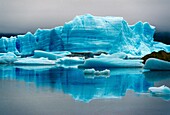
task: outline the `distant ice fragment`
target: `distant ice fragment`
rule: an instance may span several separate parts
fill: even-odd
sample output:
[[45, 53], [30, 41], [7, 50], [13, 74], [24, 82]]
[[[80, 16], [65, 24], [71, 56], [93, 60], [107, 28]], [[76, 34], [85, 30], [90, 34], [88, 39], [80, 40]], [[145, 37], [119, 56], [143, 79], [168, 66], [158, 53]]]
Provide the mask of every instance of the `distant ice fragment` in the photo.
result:
[[150, 86], [149, 91], [151, 91], [151, 93], [158, 94], [170, 94], [170, 88], [164, 85], [163, 85], [159, 87], [151, 87]]
[[15, 65], [55, 65], [55, 61], [51, 60], [48, 60], [48, 58], [34, 58], [29, 57], [25, 58], [21, 58], [14, 62]]
[[170, 70], [170, 62], [158, 59], [154, 58], [149, 58], [148, 60], [147, 58], [145, 65], [144, 64], [144, 69], [155, 70]]
[[83, 71], [85, 76], [85, 77], [90, 78], [88, 77], [92, 78], [101, 76], [104, 77], [109, 77], [110, 73], [110, 70], [106, 69], [101, 71], [97, 70], [96, 71], [93, 67], [92, 69], [86, 69]]
[[35, 50], [34, 53], [34, 58], [42, 58], [40, 57], [48, 58], [50, 60], [55, 60], [61, 57], [62, 56], [57, 56], [57, 55], [51, 52], [48, 52], [39, 50]]
[[127, 59], [128, 58], [127, 54], [123, 52], [118, 52], [120, 53], [116, 53], [109, 55], [111, 54], [102, 54], [98, 56], [95, 56], [95, 58], [105, 58], [112, 59], [116, 58], [123, 59]]
[[110, 75], [110, 70], [106, 69], [102, 71], [95, 70], [94, 68], [90, 69], [86, 69], [84, 70], [84, 74], [88, 74], [97, 75]]
[[7, 52], [9, 53], [5, 53], [0, 56], [0, 63], [3, 64], [10, 64], [17, 60], [17, 56], [13, 53], [11, 52]]
[[71, 66], [76, 65], [83, 64], [85, 60], [83, 57], [65, 57], [57, 59], [56, 63], [60, 65]]
[[80, 69], [81, 67], [84, 68], [132, 68], [136, 67], [134, 68], [140, 67], [138, 68], [143, 67], [142, 60], [126, 60], [118, 58], [110, 58], [110, 56], [103, 56], [105, 57], [97, 58], [91, 58], [84, 61], [86, 62], [82, 65], [79, 65]]

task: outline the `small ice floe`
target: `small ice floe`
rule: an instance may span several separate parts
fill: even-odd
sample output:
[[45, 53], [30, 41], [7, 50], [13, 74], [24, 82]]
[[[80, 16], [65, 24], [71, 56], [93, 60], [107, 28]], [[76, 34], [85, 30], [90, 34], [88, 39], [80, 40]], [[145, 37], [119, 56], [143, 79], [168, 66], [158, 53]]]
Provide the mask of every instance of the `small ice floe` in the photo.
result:
[[37, 66], [33, 65], [28, 65], [28, 64], [23, 66], [19, 65], [16, 64], [14, 67], [20, 69], [24, 70], [28, 70], [41, 71], [49, 70], [56, 67], [55, 65], [45, 65], [47, 66], [41, 65], [35, 65]]
[[145, 65], [144, 64], [144, 69], [155, 70], [170, 70], [170, 62], [158, 59], [154, 58], [149, 58], [148, 60], [147, 58]]
[[107, 54], [103, 54], [103, 53], [99, 56], [95, 56], [95, 58], [106, 58], [111, 59], [115, 58], [126, 59], [128, 58], [126, 53], [122, 52], [118, 52], [120, 53], [115, 53], [111, 55]]
[[164, 95], [169, 94], [170, 96], [170, 88], [164, 85], [163, 85], [159, 87], [150, 87], [149, 90], [151, 93], [156, 94], [166, 94]]
[[29, 57], [25, 58], [21, 58], [14, 62], [15, 65], [55, 65], [55, 61], [51, 60], [50, 60], [47, 58], [34, 58]]
[[60, 57], [55, 54], [55, 53], [43, 51], [39, 50], [35, 50], [34, 52], [34, 56], [32, 57], [36, 58], [40, 58], [43, 57], [44, 58], [48, 58], [50, 60], [55, 60], [59, 58]]
[[90, 69], [86, 69], [84, 70], [84, 74], [86, 77], [90, 77], [94, 78], [96, 76], [97, 77], [101, 76], [105, 77], [109, 77], [110, 73], [110, 70], [106, 69], [102, 71], [95, 70], [94, 68]]
[[106, 57], [96, 58], [91, 58], [84, 61], [86, 62], [82, 65], [79, 65], [80, 68], [106, 68], [104, 67], [111, 68], [139, 68], [143, 67], [142, 60], [126, 60], [118, 58], [111, 58], [107, 56]]
[[7, 52], [9, 53], [3, 53], [0, 57], [0, 63], [3, 64], [8, 64], [12, 63], [17, 60], [17, 56], [13, 53], [11, 52]]
[[69, 65], [67, 66], [71, 65], [69, 66], [74, 65], [83, 64], [85, 59], [82, 57], [65, 57], [57, 59], [56, 63], [58, 64], [65, 65]]
[[151, 92], [151, 96], [156, 97], [162, 98], [163, 100], [168, 101], [170, 100], [170, 88], [164, 85], [163, 86], [157, 87], [150, 87], [149, 90]]

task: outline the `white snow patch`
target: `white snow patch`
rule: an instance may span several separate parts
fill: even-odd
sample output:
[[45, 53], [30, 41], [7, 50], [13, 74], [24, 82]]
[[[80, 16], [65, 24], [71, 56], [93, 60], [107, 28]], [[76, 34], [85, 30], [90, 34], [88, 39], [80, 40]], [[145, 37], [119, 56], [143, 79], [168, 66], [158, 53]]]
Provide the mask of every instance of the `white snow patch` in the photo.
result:
[[55, 65], [55, 61], [51, 60], [48, 60], [48, 58], [33, 58], [29, 57], [27, 58], [21, 58], [17, 60], [19, 61], [15, 61], [14, 64], [17, 65]]

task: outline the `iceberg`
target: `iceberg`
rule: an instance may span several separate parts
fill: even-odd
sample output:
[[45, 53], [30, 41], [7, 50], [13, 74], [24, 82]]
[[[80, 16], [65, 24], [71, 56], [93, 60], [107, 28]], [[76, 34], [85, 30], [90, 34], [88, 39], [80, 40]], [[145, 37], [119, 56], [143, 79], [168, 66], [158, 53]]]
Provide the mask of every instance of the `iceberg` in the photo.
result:
[[128, 23], [121, 17], [105, 17], [93, 16], [89, 14], [85, 15], [76, 17], [71, 21], [67, 23], [63, 26], [62, 38], [64, 43], [65, 49], [66, 50], [73, 51], [91, 51], [95, 52], [97, 51], [101, 51], [101, 50], [106, 52], [113, 53], [121, 52], [130, 53], [134, 55], [142, 55], [143, 51], [143, 50], [147, 50], [147, 52], [151, 52], [149, 51], [152, 50], [147, 47], [151, 47], [152, 44], [154, 31], [155, 27], [151, 26], [147, 23], [145, 23], [139, 22], [132, 26], [128, 25]]
[[80, 68], [139, 68], [143, 67], [142, 60], [126, 60], [118, 58], [110, 58], [110, 55], [108, 59], [107, 55], [106, 57], [98, 58], [94, 58], [86, 59], [84, 64], [77, 66]]
[[155, 27], [146, 22], [138, 22], [134, 25], [130, 25], [121, 17], [113, 17], [109, 16], [105, 17], [95, 16], [88, 14], [85, 15], [77, 16], [71, 21], [66, 23], [62, 26], [57, 27], [50, 29], [39, 29], [33, 34], [29, 32], [27, 34], [9, 38], [2, 37], [0, 40], [0, 53], [12, 52], [16, 55], [27, 56], [33, 55], [35, 50], [41, 50], [50, 52], [57, 51], [83, 52], [98, 52], [98, 51], [110, 53], [110, 54], [122, 52], [136, 56], [142, 56], [147, 54], [153, 51], [164, 50], [169, 51], [170, 47], [164, 44], [157, 42], [153, 42], [153, 38]]
[[92, 69], [86, 69], [83, 71], [86, 78], [90, 78], [99, 77], [109, 77], [110, 73], [110, 70], [106, 69], [101, 71], [97, 70], [96, 71], [93, 67]]
[[34, 66], [41, 65], [55, 65], [55, 61], [51, 60], [48, 60], [48, 58], [34, 58], [29, 57], [25, 58], [21, 58], [14, 62], [15, 65], [25, 65], [23, 66], [28, 65], [36, 65]]
[[37, 58], [42, 58], [40, 57], [48, 58], [50, 60], [58, 60], [56, 59], [61, 58], [61, 56], [57, 56], [57, 55], [51, 52], [48, 52], [39, 50], [35, 50], [34, 52], [34, 56], [32, 57]]
[[83, 64], [85, 59], [82, 57], [65, 57], [57, 59], [56, 64], [60, 65], [71, 66], [78, 65], [79, 64]]
[[7, 52], [9, 53], [5, 53], [0, 56], [0, 64], [11, 64], [15, 61], [17, 60], [17, 56], [13, 53], [11, 52]]
[[144, 69], [155, 70], [170, 70], [170, 62], [158, 59], [154, 58], [149, 58], [148, 60], [147, 58], [145, 65], [144, 64]]
[[156, 97], [162, 98], [163, 100], [168, 101], [170, 100], [170, 88], [164, 85], [163, 85], [159, 87], [150, 87], [149, 90], [151, 92], [151, 96]]
[[164, 85], [163, 85], [159, 87], [151, 87], [150, 86], [149, 91], [151, 91], [151, 93], [158, 94], [170, 94], [170, 88]]

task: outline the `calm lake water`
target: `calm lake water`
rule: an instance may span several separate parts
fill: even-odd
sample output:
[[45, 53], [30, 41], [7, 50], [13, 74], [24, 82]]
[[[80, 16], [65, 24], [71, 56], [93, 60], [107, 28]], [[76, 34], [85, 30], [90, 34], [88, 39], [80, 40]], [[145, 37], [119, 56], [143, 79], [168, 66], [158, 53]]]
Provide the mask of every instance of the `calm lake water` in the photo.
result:
[[170, 115], [170, 100], [170, 96], [168, 95], [156, 96], [149, 93], [148, 88], [152, 86], [158, 86], [165, 85], [170, 87], [170, 72], [166, 71], [161, 72], [157, 71], [153, 72], [145, 72], [141, 69], [111, 69], [111, 73], [110, 76], [84, 76], [83, 69], [69, 68], [64, 68], [52, 66], [14, 66], [0, 65], [0, 115]]

